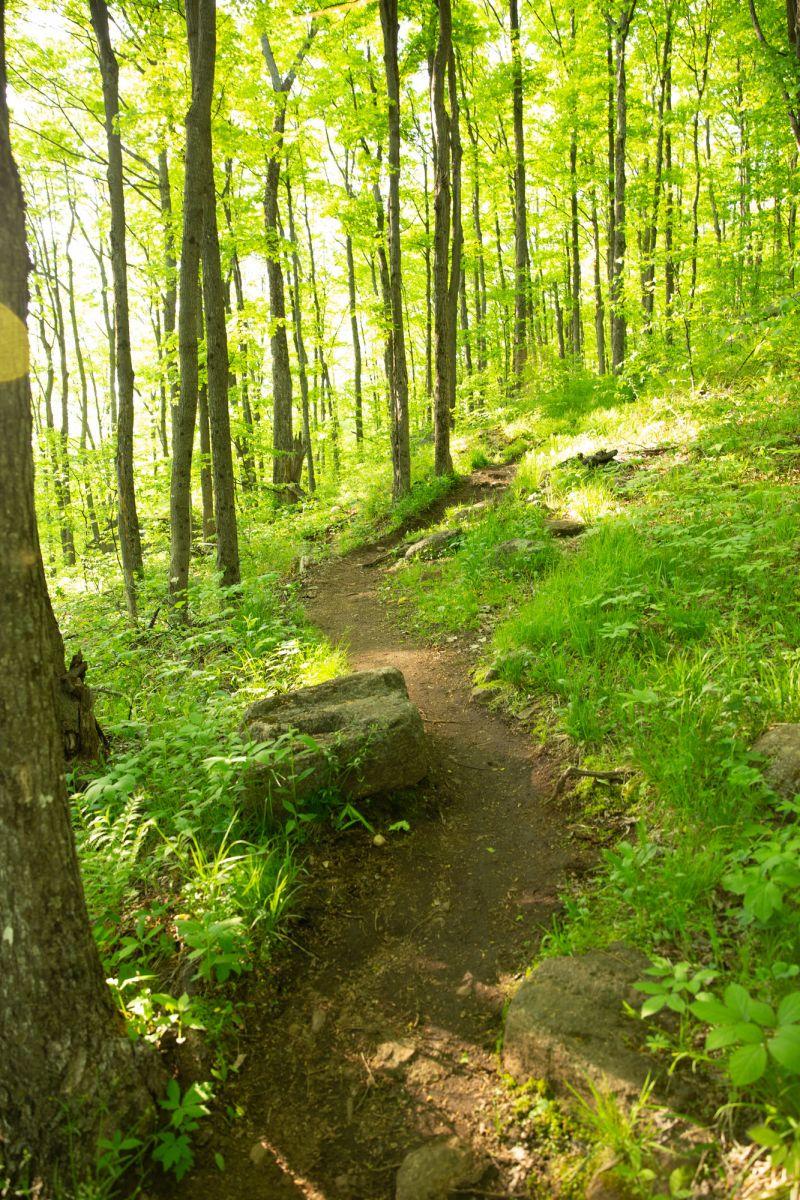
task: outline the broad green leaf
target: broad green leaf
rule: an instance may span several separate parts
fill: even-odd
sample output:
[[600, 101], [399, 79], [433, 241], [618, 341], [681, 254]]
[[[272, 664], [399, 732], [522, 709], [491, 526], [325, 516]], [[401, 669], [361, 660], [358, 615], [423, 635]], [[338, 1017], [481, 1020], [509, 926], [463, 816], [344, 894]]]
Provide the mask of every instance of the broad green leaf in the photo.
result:
[[724, 1005], [716, 999], [703, 999], [699, 998], [690, 1005], [690, 1012], [699, 1019], [707, 1023], [716, 1025], [733, 1024], [737, 1019], [736, 1015]]
[[759, 1079], [764, 1073], [767, 1063], [767, 1052], [765, 1047], [761, 1044], [743, 1046], [732, 1054], [728, 1065], [731, 1078], [736, 1087], [745, 1087]]
[[724, 1005], [734, 1014], [736, 1018], [745, 1021], [749, 1019], [751, 1004], [749, 993], [742, 985], [733, 982], [724, 991]]
[[775, 1036], [769, 1039], [767, 1044], [771, 1055], [780, 1065], [794, 1074], [800, 1074], [800, 1025], [788, 1025], [779, 1028]]
[[800, 1023], [800, 992], [796, 991], [785, 995], [780, 1003], [778, 1008], [777, 1021], [778, 1025], [784, 1025], [796, 1023]]

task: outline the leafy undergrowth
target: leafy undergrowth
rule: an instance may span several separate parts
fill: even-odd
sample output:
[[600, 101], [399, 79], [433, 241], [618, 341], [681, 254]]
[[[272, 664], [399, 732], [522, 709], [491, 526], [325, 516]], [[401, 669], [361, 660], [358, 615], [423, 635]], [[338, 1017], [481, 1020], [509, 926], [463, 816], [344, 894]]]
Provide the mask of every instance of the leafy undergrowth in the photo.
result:
[[[719, 1115], [718, 1137], [771, 1161], [778, 1174], [800, 1175], [800, 869], [797, 804], [781, 802], [765, 785], [750, 746], [767, 724], [800, 719], [800, 603], [797, 595], [800, 447], [796, 433], [800, 406], [796, 384], [741, 382], [691, 396], [664, 389], [635, 397], [623, 386], [580, 379], [561, 384], [532, 402], [527, 430], [538, 446], [523, 459], [513, 490], [497, 507], [465, 522], [462, 538], [438, 563], [406, 567], [390, 584], [408, 623], [434, 638], [466, 631], [474, 647], [491, 643], [477, 677], [534, 723], [534, 737], [543, 741], [559, 730], [576, 748], [584, 766], [623, 769], [624, 785], [583, 781], [573, 797], [604, 849], [594, 879], [565, 895], [565, 917], [545, 940], [543, 954], [578, 952], [623, 938], [646, 949], [656, 966], [643, 985], [644, 1017], [666, 1007], [679, 1015], [677, 1035], [652, 1034], [653, 1048], [667, 1058], [689, 1058], [698, 1078], [724, 1083], [729, 1101]], [[542, 530], [549, 515], [577, 517], [588, 525], [581, 538], [557, 542]], [[576, 456], [603, 447], [619, 448], [621, 462], [588, 468]], [[525, 539], [516, 555], [502, 546], [512, 539]], [[654, 1194], [655, 1184], [643, 1178], [639, 1195]]]

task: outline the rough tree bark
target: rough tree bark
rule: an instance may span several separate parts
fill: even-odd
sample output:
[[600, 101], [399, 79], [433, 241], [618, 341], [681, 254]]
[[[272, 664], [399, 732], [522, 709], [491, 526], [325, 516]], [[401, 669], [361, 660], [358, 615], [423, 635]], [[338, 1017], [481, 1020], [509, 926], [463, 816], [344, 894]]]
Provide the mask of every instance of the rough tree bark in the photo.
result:
[[134, 414], [134, 376], [131, 353], [122, 148], [119, 126], [118, 63], [110, 40], [108, 8], [104, 0], [89, 0], [92, 23], [96, 38], [102, 83], [108, 158], [108, 177], [111, 223], [111, 258], [114, 298], [118, 413], [117, 417], [116, 466], [118, 490], [120, 549], [128, 610], [132, 620], [137, 619], [135, 577], [143, 573], [142, 550], [136, 505], [133, 460]]
[[10, 147], [6, 93], [4, 0], [0, 0], [0, 281], [0, 334], [3, 346], [0, 371], [0, 543], [3, 549], [3, 586], [0, 592], [0, 670], [14, 688], [0, 704], [0, 834], [3, 850], [0, 872], [0, 1009], [4, 1033], [0, 1069], [0, 1141], [5, 1175], [41, 1196], [52, 1195], [52, 1180], [59, 1168], [72, 1169], [79, 1179], [95, 1155], [97, 1133], [120, 1126], [131, 1129], [154, 1108], [140, 1075], [133, 1045], [119, 1026], [89, 926], [67, 803], [59, 715], [64, 668], [63, 649], [47, 592], [35, 518], [27, 330], [28, 267], [22, 194]]

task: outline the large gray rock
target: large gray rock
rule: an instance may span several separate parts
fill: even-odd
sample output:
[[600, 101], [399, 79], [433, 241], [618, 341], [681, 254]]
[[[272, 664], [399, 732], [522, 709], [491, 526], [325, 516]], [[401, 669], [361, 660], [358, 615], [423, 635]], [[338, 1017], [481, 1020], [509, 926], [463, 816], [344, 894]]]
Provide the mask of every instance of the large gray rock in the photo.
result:
[[[390, 667], [353, 674], [257, 702], [248, 709], [243, 725], [253, 741], [269, 743], [293, 731], [311, 737], [314, 745], [298, 742], [283, 790], [295, 799], [304, 799], [324, 789], [333, 788], [352, 801], [417, 784], [427, 772], [425, 733], [419, 712], [410, 701], [403, 676], [398, 669]], [[248, 790], [251, 799], [271, 801], [275, 780], [270, 767], [253, 768]]]
[[486, 1165], [465, 1145], [454, 1136], [431, 1141], [407, 1155], [399, 1169], [396, 1182], [396, 1200], [445, 1200], [454, 1189], [463, 1189], [479, 1180]]
[[649, 965], [649, 960], [637, 950], [619, 945], [603, 950], [545, 960], [521, 986], [510, 1003], [506, 1019], [503, 1058], [506, 1070], [517, 1079], [544, 1079], [555, 1091], [569, 1094], [569, 1086], [582, 1090], [587, 1077], [596, 1085], [625, 1097], [638, 1094], [653, 1066], [653, 1060], [630, 1044], [637, 1025], [624, 1013], [623, 1004], [639, 1005], [643, 997], [632, 988]]
[[752, 747], [753, 751], [763, 756], [767, 761], [762, 773], [766, 781], [779, 795], [786, 799], [792, 799], [800, 793], [800, 724], [784, 723], [772, 726], [759, 737]]

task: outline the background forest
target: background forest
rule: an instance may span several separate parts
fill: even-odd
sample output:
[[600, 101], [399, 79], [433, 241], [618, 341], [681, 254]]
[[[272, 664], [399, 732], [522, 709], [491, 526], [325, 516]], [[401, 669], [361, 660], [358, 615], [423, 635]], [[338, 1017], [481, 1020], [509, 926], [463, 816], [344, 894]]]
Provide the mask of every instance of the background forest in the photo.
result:
[[[236, 731], [248, 700], [339, 674], [347, 656], [308, 624], [300, 597], [308, 562], [407, 529], [473, 468], [519, 462], [510, 492], [452, 545], [438, 573], [412, 563], [386, 583], [385, 599], [409, 631], [435, 641], [468, 635], [478, 687], [523, 717], [535, 741], [573, 747], [592, 770], [622, 769], [614, 787], [584, 778], [572, 797], [599, 844], [599, 869], [564, 895], [565, 911], [537, 953], [577, 951], [625, 936], [652, 956], [642, 1016], [673, 1011], [676, 1029], [652, 1037], [664, 1060], [691, 1062], [709, 1105], [712, 1150], [663, 1180], [653, 1166], [661, 1131], [638, 1113], [625, 1125], [598, 1107], [583, 1140], [612, 1145], [631, 1195], [787, 1195], [800, 1169], [800, 1018], [796, 801], [775, 798], [748, 747], [768, 723], [800, 716], [800, 611], [796, 596], [800, 86], [800, 6], [793, 0], [451, 0], [346, 0], [317, 7], [277, 0], [10, 3], [5, 14], [11, 140], [25, 196], [30, 272], [31, 387], [38, 527], [50, 592], [67, 651], [87, 659], [101, 729], [102, 763], [71, 774], [75, 834], [95, 941], [132, 1038], [161, 1046], [200, 1028], [215, 1053], [204, 1082], [169, 1086], [164, 1127], [151, 1138], [102, 1134], [83, 1197], [137, 1194], [129, 1172], [152, 1159], [180, 1180], [194, 1162], [191, 1135], [235, 1072], [240, 978], [291, 938], [292, 921], [318, 828], [375, 833], [368, 815], [329, 796], [290, 811], [280, 830], [243, 804], [243, 767], [257, 761], [279, 785], [291, 775], [292, 741], [254, 746]], [[590, 527], [573, 553], [544, 536], [546, 510]], [[528, 1095], [531, 1126], [556, 1158], [553, 1111]], [[609, 446], [622, 456], [599, 471], [577, 457]], [[553, 1194], [580, 1195], [581, 1175], [548, 1182]], [[515, 538], [526, 540], [525, 562], [495, 556]]]

